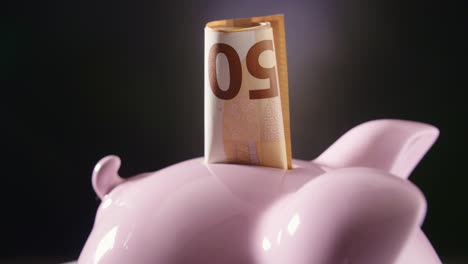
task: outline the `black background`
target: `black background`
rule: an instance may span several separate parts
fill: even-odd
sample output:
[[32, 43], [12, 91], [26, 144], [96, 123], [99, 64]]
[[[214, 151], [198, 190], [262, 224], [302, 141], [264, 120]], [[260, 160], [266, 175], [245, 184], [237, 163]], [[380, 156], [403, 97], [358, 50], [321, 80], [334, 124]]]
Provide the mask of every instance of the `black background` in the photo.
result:
[[137, 173], [159, 169], [182, 160], [203, 155], [203, 27], [206, 22], [217, 19], [285, 13], [286, 17], [290, 90], [293, 157], [312, 160], [348, 129], [362, 122], [379, 118], [396, 118], [423, 121], [437, 126], [441, 132], [440, 138], [414, 172], [411, 178], [427, 197], [429, 208], [423, 228], [439, 254], [450, 264], [468, 256], [468, 237], [467, 174], [464, 169], [467, 162], [467, 113], [464, 96], [466, 72], [462, 70], [467, 46], [462, 43], [467, 28], [462, 19], [467, 10], [447, 3], [403, 1], [231, 1], [72, 1], [19, 1], [1, 4], [0, 72], [1, 214], [0, 260], [42, 257], [52, 262], [77, 258], [91, 228], [98, 202], [90, 184], [91, 170], [99, 159], [108, 154], [118, 154], [122, 159], [121, 174], [126, 177]]

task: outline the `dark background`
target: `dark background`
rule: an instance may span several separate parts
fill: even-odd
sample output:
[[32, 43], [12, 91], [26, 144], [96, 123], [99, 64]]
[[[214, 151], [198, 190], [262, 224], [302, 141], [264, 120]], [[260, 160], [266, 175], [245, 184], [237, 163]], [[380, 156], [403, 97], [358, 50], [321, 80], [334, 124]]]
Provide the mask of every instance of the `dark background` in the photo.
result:
[[462, 44], [467, 25], [463, 23], [466, 9], [446, 3], [403, 1], [305, 1], [130, 1], [74, 1], [18, 1], [0, 3], [0, 67], [1, 217], [0, 262], [24, 261], [52, 263], [77, 258], [91, 228], [98, 202], [90, 184], [92, 168], [99, 159], [108, 154], [118, 154], [123, 160], [121, 171], [123, 176], [159, 169], [171, 164], [203, 154], [203, 26], [209, 20], [284, 13], [286, 17], [289, 70], [293, 156], [302, 159], [313, 159], [348, 129], [362, 122], [379, 118], [396, 118], [422, 121], [435, 125], [441, 130], [440, 138], [414, 172], [411, 178], [427, 197], [429, 207], [423, 229], [442, 258], [449, 263], [460, 263], [467, 257], [468, 239], [467, 173], [463, 169], [467, 162], [467, 116], [463, 64], [467, 46]]

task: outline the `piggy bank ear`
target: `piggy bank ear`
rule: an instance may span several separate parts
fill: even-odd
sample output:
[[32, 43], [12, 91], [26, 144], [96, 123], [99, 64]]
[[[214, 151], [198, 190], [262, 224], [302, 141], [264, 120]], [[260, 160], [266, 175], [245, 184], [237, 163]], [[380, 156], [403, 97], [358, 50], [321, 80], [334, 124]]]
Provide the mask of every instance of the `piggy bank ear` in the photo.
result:
[[110, 155], [112, 156], [107, 156], [101, 159], [96, 165], [93, 171], [92, 180], [92, 186], [99, 198], [103, 199], [103, 197], [109, 193], [114, 188], [122, 182], [124, 181], [118, 174], [118, 170], [120, 167], [121, 162], [119, 157]]
[[435, 127], [427, 124], [416, 122], [400, 120], [383, 119], [367, 122], [356, 127], [347, 132], [315, 160], [315, 162], [332, 168], [359, 167], [364, 167], [377, 168], [391, 173], [402, 178], [407, 178], [409, 175], [433, 144], [439, 135], [439, 130]]

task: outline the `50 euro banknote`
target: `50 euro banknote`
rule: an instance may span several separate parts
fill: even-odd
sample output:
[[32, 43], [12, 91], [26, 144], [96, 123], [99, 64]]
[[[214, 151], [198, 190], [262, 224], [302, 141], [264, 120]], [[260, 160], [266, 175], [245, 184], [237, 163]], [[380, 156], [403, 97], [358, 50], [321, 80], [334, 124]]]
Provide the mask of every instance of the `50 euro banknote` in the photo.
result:
[[208, 23], [205, 28], [205, 160], [209, 163], [233, 163], [266, 166], [287, 169], [291, 168], [291, 153], [287, 67], [284, 20], [282, 15], [216, 21]]

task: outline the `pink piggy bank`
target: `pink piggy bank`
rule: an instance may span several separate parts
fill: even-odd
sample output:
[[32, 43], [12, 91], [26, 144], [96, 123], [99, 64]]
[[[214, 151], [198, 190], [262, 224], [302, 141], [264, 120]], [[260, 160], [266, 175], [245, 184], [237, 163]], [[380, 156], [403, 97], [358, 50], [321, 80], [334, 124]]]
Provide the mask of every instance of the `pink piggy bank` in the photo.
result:
[[142, 174], [125, 180], [117, 175], [121, 160], [114, 156], [105, 157], [96, 165], [92, 178], [93, 188], [102, 201], [97, 213], [93, 229], [80, 255], [78, 263], [121, 264], [212, 264], [216, 263], [231, 264], [384, 264], [388, 263], [409, 264], [433, 264], [442, 263], [420, 228], [424, 218], [426, 207], [424, 196], [417, 187], [406, 179], [437, 138], [439, 130], [427, 124], [398, 120], [377, 120], [362, 124], [349, 131], [314, 161], [293, 160], [293, 170], [230, 164], [205, 164], [202, 158], [185, 161], [155, 172]]

